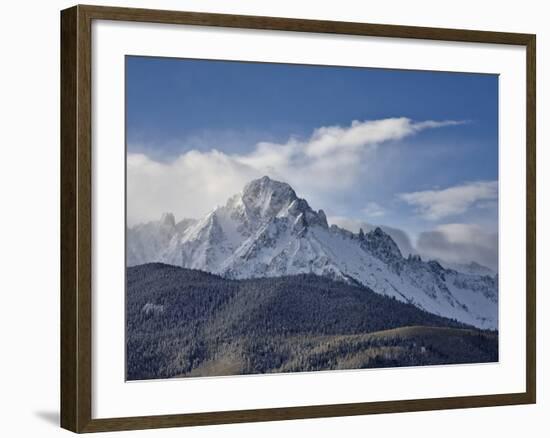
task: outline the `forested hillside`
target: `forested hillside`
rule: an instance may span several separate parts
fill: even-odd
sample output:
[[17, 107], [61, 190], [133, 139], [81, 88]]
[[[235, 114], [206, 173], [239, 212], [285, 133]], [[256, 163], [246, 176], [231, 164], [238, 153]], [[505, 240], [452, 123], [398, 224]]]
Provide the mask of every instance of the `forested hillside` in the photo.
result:
[[498, 361], [498, 337], [495, 332], [481, 331], [457, 322], [425, 312], [414, 306], [375, 293], [363, 286], [349, 284], [309, 274], [283, 277], [240, 280], [230, 280], [203, 272], [157, 263], [127, 268], [127, 378], [131, 380], [174, 377], [339, 369], [436, 364], [485, 362]]

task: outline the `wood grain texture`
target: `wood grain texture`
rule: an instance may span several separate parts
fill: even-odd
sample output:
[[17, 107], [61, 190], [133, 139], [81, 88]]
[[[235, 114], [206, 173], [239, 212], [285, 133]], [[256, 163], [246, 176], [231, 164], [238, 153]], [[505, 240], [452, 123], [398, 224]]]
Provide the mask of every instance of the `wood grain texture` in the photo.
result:
[[531, 35], [527, 34], [439, 28], [346, 22], [255, 16], [157, 10], [130, 8], [91, 6], [80, 6], [81, 10], [97, 19], [191, 25], [270, 30], [357, 35], [397, 38], [405, 38], [488, 43], [502, 44], [525, 45], [529, 42]]
[[327, 405], [235, 411], [214, 412], [191, 414], [134, 417], [101, 419], [93, 419], [81, 432], [96, 432], [160, 428], [240, 423], [248, 422], [278, 421], [283, 420], [365, 415], [370, 414], [397, 413], [416, 411], [438, 410], [526, 404], [532, 403], [526, 393], [512, 394], [440, 398], [378, 402]]
[[76, 227], [76, 129], [77, 125], [76, 96], [76, 61], [77, 55], [76, 44], [77, 40], [76, 29], [76, 8], [71, 8], [63, 13], [61, 17], [61, 64], [60, 68], [61, 80], [61, 98], [60, 102], [61, 114], [61, 201], [61, 227], [60, 231], [61, 241], [60, 249], [61, 261], [61, 340], [60, 349], [61, 371], [60, 380], [61, 384], [60, 403], [61, 416], [60, 420], [62, 427], [72, 430], [77, 429], [76, 415], [78, 378], [76, 353], [78, 349], [76, 337], [78, 330], [77, 323], [76, 288], [76, 267], [74, 262], [77, 256], [76, 241], [77, 232]]
[[[89, 432], [265, 421], [447, 409], [536, 403], [536, 192], [536, 118], [536, 40], [534, 35], [526, 34], [372, 24], [266, 17], [89, 6], [76, 6], [61, 12], [61, 426], [75, 432]], [[92, 215], [91, 78], [91, 22], [97, 19], [255, 29], [434, 40], [517, 45], [526, 46], [527, 60], [527, 140], [527, 237], [526, 241], [527, 265], [526, 303], [527, 311], [526, 391], [522, 393], [328, 405], [154, 416], [92, 419], [92, 261]]]
[[527, 315], [526, 326], [526, 347], [527, 365], [526, 374], [527, 378], [526, 389], [532, 403], [536, 403], [536, 39], [535, 35], [531, 35], [526, 45], [526, 71], [527, 83], [526, 98], [527, 102], [526, 109], [526, 162], [527, 167], [526, 171], [527, 185], [526, 202], [527, 206], [526, 213], [527, 234], [526, 239], [526, 311]]

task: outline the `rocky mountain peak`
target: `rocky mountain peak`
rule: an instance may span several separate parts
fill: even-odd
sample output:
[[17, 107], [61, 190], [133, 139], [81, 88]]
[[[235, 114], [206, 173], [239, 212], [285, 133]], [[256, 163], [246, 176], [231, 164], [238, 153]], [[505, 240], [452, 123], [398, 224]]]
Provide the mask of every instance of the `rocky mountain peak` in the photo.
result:
[[390, 235], [383, 231], [379, 226], [374, 229], [363, 236], [359, 235], [363, 245], [371, 252], [386, 262], [398, 260], [402, 259], [402, 255], [397, 245], [391, 237]]
[[280, 212], [290, 206], [292, 202], [298, 199], [296, 194], [290, 185], [270, 179], [267, 175], [263, 177], [249, 182], [244, 188], [242, 195], [242, 201], [249, 211], [257, 216], [264, 217], [275, 217]]
[[[298, 197], [293, 189], [289, 184], [271, 179], [267, 176], [254, 180], [247, 184], [243, 190], [240, 199], [242, 207], [246, 210], [247, 216], [252, 216], [264, 220], [268, 220], [278, 217], [288, 217], [298, 221], [304, 227], [312, 225], [319, 225], [328, 229], [328, 225], [325, 213], [321, 209], [317, 212], [312, 209], [306, 200]], [[231, 204], [235, 206], [239, 204], [237, 198], [232, 198]]]
[[175, 217], [173, 213], [163, 213], [160, 220], [160, 223], [166, 226], [173, 227], [175, 227], [176, 223], [175, 222]]

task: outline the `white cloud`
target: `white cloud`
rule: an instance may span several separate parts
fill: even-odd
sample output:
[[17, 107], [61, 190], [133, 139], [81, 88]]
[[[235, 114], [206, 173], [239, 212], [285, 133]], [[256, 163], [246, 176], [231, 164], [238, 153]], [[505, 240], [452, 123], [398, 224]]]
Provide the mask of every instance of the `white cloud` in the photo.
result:
[[155, 161], [142, 154], [129, 154], [127, 161], [127, 213], [129, 225], [159, 219], [163, 212], [173, 212], [177, 219], [200, 217], [216, 206], [224, 204], [230, 194], [239, 192], [246, 183], [258, 175], [254, 170], [240, 164], [226, 155], [216, 151], [205, 153], [191, 151], [181, 156], [173, 162], [163, 163]]
[[498, 181], [479, 181], [469, 183], [440, 190], [431, 190], [408, 193], [403, 193], [398, 196], [410, 205], [414, 206], [421, 215], [427, 219], [436, 220], [447, 217], [464, 213], [471, 207], [478, 204], [480, 201], [484, 201], [482, 205], [487, 205], [487, 201], [493, 201], [498, 199]]
[[213, 149], [208, 152], [192, 150], [167, 163], [157, 161], [144, 154], [128, 154], [127, 167], [128, 221], [130, 225], [140, 222], [157, 219], [165, 211], [173, 212], [177, 219], [202, 216], [213, 208], [224, 203], [227, 198], [240, 190], [251, 179], [265, 175], [290, 183], [301, 195], [316, 204], [324, 199], [325, 195], [354, 187], [371, 153], [382, 143], [401, 139], [423, 130], [464, 123], [459, 121], [431, 121], [415, 122], [407, 118], [391, 118], [371, 121], [354, 121], [348, 127], [334, 126], [317, 128], [307, 140], [291, 138], [285, 143], [259, 142], [250, 153], [229, 154]]
[[385, 215], [386, 213], [386, 209], [382, 207], [382, 206], [375, 202], [368, 202], [366, 206], [362, 209], [362, 212], [368, 217], [381, 217]]
[[398, 140], [425, 129], [461, 124], [465, 122], [459, 121], [435, 121], [413, 122], [409, 119], [403, 117], [361, 122], [359, 121], [353, 121], [350, 127], [343, 127], [337, 126], [323, 127], [316, 129], [306, 146], [305, 150], [307, 155], [315, 157], [323, 156], [343, 151], [351, 152], [355, 152], [369, 146], [392, 140]]
[[416, 245], [418, 252], [425, 258], [439, 259], [453, 263], [468, 263], [475, 261], [492, 269], [498, 272], [498, 237], [497, 233], [488, 231], [479, 225], [454, 223], [450, 224], [441, 225], [430, 231], [421, 233], [418, 238]]

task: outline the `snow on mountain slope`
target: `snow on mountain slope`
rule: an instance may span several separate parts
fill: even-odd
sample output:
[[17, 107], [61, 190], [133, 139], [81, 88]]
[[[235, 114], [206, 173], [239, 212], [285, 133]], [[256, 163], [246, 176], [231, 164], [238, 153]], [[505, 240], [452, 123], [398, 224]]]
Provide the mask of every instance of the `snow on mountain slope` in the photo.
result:
[[162, 262], [205, 271], [233, 278], [271, 277], [304, 273], [313, 273], [335, 279], [362, 283], [378, 293], [411, 303], [424, 310], [482, 328], [498, 328], [498, 298], [496, 277], [464, 273], [445, 268], [435, 261], [424, 262], [417, 255], [404, 258], [392, 238], [379, 228], [369, 232], [356, 234], [333, 225], [329, 227], [323, 210], [313, 211], [305, 199], [300, 199], [289, 185], [263, 177], [246, 185], [242, 192], [230, 198], [225, 206], [219, 207], [200, 220], [176, 224], [172, 215], [164, 215], [161, 221], [129, 228], [127, 239], [127, 266], [150, 262]]
[[498, 273], [490, 268], [473, 261], [469, 263], [453, 263], [441, 261], [440, 262], [445, 268], [452, 269], [459, 272], [467, 274], [478, 275], [483, 275], [494, 276]]
[[[175, 221], [174, 215], [170, 213], [164, 213], [160, 220], [137, 225], [127, 229], [126, 249], [127, 265], [130, 266], [146, 263], [152, 260], [168, 260], [167, 255], [176, 251], [175, 247], [179, 245], [181, 233], [185, 231], [188, 227], [196, 222], [194, 219], [185, 219], [177, 223]], [[179, 264], [181, 260], [181, 256], [173, 260], [173, 264]]]

